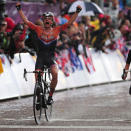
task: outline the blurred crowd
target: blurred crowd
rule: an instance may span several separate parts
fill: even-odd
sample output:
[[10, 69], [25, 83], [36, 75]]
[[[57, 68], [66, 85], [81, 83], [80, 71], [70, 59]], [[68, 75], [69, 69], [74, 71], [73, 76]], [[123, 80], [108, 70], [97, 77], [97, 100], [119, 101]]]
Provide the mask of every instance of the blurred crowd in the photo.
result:
[[[117, 0], [105, 0], [103, 9], [105, 13], [103, 14], [96, 14], [92, 16], [79, 16], [76, 22], [75, 22], [69, 27], [59, 35], [56, 52], [56, 60], [58, 64], [60, 69], [63, 71], [66, 76], [69, 76], [69, 72], [73, 72], [77, 69], [81, 70], [83, 69], [82, 64], [78, 56], [81, 55], [83, 59], [87, 69], [90, 72], [95, 71], [95, 67], [93, 66], [93, 62], [91, 56], [90, 48], [94, 49], [94, 50], [99, 52], [103, 52], [107, 54], [111, 51], [118, 50], [122, 53], [125, 59], [126, 59], [128, 52], [128, 48], [131, 44], [131, 9], [127, 7], [124, 3], [124, 0], [121, 1]], [[5, 53], [11, 64], [15, 53], [28, 52], [32, 55], [37, 55], [37, 48], [36, 33], [28, 28], [28, 26], [23, 23], [15, 23], [15, 21], [6, 14], [3, 20], [0, 20], [0, 53], [4, 55]], [[75, 0], [45, 0], [47, 4], [56, 4], [60, 1], [60, 10], [61, 14], [55, 17], [55, 22], [54, 26], [63, 24], [67, 22], [71, 17], [72, 13], [67, 13], [70, 6]], [[43, 24], [40, 17], [35, 23], [36, 24], [42, 26]], [[120, 2], [123, 2], [121, 6]]]

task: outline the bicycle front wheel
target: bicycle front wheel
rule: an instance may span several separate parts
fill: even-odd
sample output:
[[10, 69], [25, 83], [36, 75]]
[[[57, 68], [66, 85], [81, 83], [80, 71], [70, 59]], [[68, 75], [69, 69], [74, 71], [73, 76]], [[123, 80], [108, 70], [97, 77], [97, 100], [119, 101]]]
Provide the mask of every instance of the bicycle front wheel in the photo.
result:
[[33, 108], [34, 116], [36, 124], [39, 124], [37, 125], [41, 124], [42, 118], [42, 90], [39, 84], [36, 84], [34, 91], [33, 102]]
[[44, 108], [45, 113], [45, 117], [47, 121], [50, 121], [52, 117], [52, 114], [53, 104], [49, 105], [47, 105], [47, 108]]
[[[49, 105], [48, 106], [46, 102], [47, 107], [45, 109], [44, 107], [45, 117], [47, 121], [50, 121], [52, 117], [52, 114], [53, 104]], [[45, 88], [46, 90], [44, 94], [44, 97], [46, 101], [47, 102], [49, 94], [48, 88], [50, 88], [45, 85], [46, 87]]]

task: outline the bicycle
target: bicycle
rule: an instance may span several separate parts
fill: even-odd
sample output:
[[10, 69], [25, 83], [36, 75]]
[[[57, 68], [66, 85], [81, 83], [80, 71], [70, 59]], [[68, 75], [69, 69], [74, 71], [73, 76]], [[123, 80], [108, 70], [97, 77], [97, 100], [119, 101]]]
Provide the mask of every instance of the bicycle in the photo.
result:
[[[130, 78], [131, 76], [131, 70], [127, 70], [123, 69], [122, 79], [125, 77], [126, 73], [130, 72]], [[129, 93], [131, 96], [131, 86], [130, 84]]]
[[[50, 68], [48, 68], [45, 66], [44, 65], [44, 70], [42, 71], [32, 71], [28, 72], [30, 71], [27, 72], [25, 68], [24, 71], [24, 77], [27, 82], [26, 74], [29, 73], [34, 73], [38, 75], [38, 78], [35, 84], [33, 99], [33, 107], [34, 117], [36, 124], [39, 124], [37, 125], [41, 124], [42, 118], [42, 111], [44, 108], [44, 112], [46, 120], [49, 121], [51, 119], [52, 113], [53, 103], [50, 105], [47, 104], [47, 102], [50, 90], [50, 85], [51, 77]], [[48, 81], [47, 78], [47, 73], [48, 75]]]

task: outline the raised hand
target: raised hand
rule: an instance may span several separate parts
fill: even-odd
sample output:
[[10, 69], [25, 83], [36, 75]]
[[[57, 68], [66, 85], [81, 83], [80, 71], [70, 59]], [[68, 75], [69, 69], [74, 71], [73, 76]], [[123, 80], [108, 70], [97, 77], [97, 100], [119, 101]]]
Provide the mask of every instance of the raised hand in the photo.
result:
[[24, 14], [21, 8], [21, 4], [18, 2], [16, 5], [16, 10], [17, 8], [18, 12], [24, 23], [28, 25], [28, 21], [29, 22], [27, 18]]

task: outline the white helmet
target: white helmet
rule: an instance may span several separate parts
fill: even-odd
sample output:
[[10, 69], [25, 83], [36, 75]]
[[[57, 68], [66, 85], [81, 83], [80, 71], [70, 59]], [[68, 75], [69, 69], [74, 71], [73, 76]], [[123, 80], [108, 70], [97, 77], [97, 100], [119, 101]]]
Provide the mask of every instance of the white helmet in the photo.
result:
[[54, 14], [51, 12], [46, 12], [42, 15], [44, 20], [45, 17], [52, 17], [53, 22], [54, 20]]
[[56, 23], [54, 18], [54, 14], [51, 12], [46, 12], [42, 15], [43, 19], [43, 20], [47, 17], [51, 17], [52, 19], [52, 23], [53, 21], [52, 27], [56, 26]]

